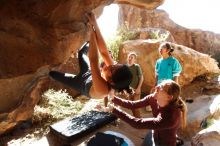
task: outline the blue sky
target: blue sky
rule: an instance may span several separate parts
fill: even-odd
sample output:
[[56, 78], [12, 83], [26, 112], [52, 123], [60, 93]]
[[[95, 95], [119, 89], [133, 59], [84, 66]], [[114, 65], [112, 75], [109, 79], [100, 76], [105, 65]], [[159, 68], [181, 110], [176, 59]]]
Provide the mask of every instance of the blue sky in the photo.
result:
[[[188, 28], [192, 28], [206, 30], [214, 32], [220, 34], [220, 21], [219, 17], [220, 11], [219, 7], [220, 5], [220, 0], [165, 0], [164, 4], [159, 7], [158, 8], [158, 9], [162, 9], [166, 11], [169, 15], [170, 19], [171, 19], [176, 23], [184, 27]], [[107, 39], [112, 36], [112, 35], [115, 31], [117, 27], [118, 7], [115, 3], [111, 5], [104, 8], [103, 15], [98, 19], [98, 23], [105, 39]]]

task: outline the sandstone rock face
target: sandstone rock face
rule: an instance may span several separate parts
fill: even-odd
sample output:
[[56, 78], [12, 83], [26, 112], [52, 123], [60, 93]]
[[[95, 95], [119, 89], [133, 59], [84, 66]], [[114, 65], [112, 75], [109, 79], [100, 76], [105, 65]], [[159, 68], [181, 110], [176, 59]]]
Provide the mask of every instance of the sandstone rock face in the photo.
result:
[[[106, 5], [109, 1], [94, 0], [92, 1], [77, 1], [73, 0], [67, 1], [55, 0], [43, 1], [27, 0], [29, 1], [19, 0], [10, 0], [8, 1], [4, 0], [0, 2], [0, 15], [1, 19], [0, 24], [0, 88], [1, 91], [0, 96], [0, 115], [1, 119], [0, 126], [0, 134], [14, 127], [20, 121], [31, 118], [34, 107], [40, 99], [40, 94], [42, 89], [35, 89], [42, 85], [40, 79], [40, 78], [47, 75], [49, 68], [66, 62], [71, 55], [79, 48], [84, 41], [88, 40], [87, 25], [86, 27], [87, 20], [85, 17], [85, 13], [90, 11], [101, 5]], [[41, 69], [40, 68], [44, 66], [48, 66]]]
[[175, 42], [175, 41], [172, 35], [169, 31], [163, 29], [157, 28], [142, 28], [144, 29], [132, 30], [136, 33], [136, 37], [133, 39], [131, 40], [142, 39], [150, 39], [154, 40], [153, 39], [162, 41]]
[[[200, 145], [207, 146], [214, 146], [219, 145], [219, 140], [220, 136], [219, 131], [220, 133], [219, 122], [219, 116], [215, 118], [213, 118], [217, 121], [214, 123], [209, 122], [208, 127], [208, 129], [206, 124], [205, 127], [202, 126], [205, 118], [213, 116], [212, 110], [209, 108], [214, 105], [219, 105], [219, 95], [214, 95], [210, 96], [206, 95], [202, 95], [194, 99], [194, 102], [190, 103], [187, 103], [187, 110], [188, 108], [187, 115], [187, 125], [186, 129], [179, 131], [178, 135], [188, 141], [191, 141], [192, 146], [202, 146]], [[219, 114], [219, 108], [215, 108], [214, 112]]]
[[[158, 58], [160, 58], [160, 54], [159, 53], [158, 48], [161, 42], [157, 40], [146, 40], [140, 39], [138, 40], [132, 40], [124, 42], [120, 48], [119, 53], [119, 58], [120, 62], [125, 63], [126, 63], [127, 54], [132, 51], [134, 51], [138, 54], [137, 63], [141, 66], [143, 73], [144, 78], [144, 82], [143, 85], [145, 91], [147, 87], [151, 88], [155, 83], [155, 73], [154, 75], [155, 67], [155, 63]], [[172, 45], [175, 49], [174, 53], [173, 51], [173, 56], [177, 58], [180, 62], [183, 68], [183, 70], [180, 76], [179, 81], [180, 85], [184, 86], [185, 85], [189, 84], [195, 77], [206, 74], [211, 74], [218, 73], [219, 69], [216, 61], [208, 55], [198, 52], [190, 48], [172, 43]]]
[[[40, 78], [46, 77], [48, 72], [52, 67], [56, 66], [58, 70], [76, 73], [75, 67], [72, 71], [71, 68], [73, 62], [69, 60], [70, 56], [75, 53], [80, 46], [88, 39], [87, 19], [85, 16], [86, 13], [93, 11], [98, 15], [101, 15], [103, 7], [112, 3], [117, 3], [117, 1], [109, 0], [79, 0], [81, 1], [71, 0], [66, 1], [58, 0], [38, 0], [2, 0], [0, 3], [0, 15], [1, 19], [0, 24], [0, 88], [0, 116], [1, 120], [0, 125], [0, 134], [14, 127], [20, 121], [31, 118], [34, 107], [40, 99], [40, 93], [47, 88], [44, 85], [63, 88], [59, 83], [55, 83], [51, 80], [48, 84], [48, 78], [45, 81]], [[164, 2], [164, 0], [127, 0], [123, 1], [118, 1], [118, 3], [129, 3], [141, 7], [147, 7], [151, 9], [155, 8]], [[70, 89], [69, 92], [73, 95], [78, 94]]]
[[[37, 80], [39, 81], [35, 86], [31, 86], [33, 87], [28, 89], [27, 90], [20, 98], [16, 105], [15, 104], [13, 109], [8, 110], [3, 113], [0, 114], [1, 119], [0, 126], [0, 134], [1, 134], [7, 131], [15, 126], [21, 121], [23, 121], [31, 118], [32, 115], [34, 110], [34, 107], [38, 102], [41, 97], [42, 89], [47, 85], [45, 81], [44, 83], [44, 80]], [[9, 106], [5, 108], [12, 107], [14, 106], [12, 106], [8, 105], [11, 103], [14, 104], [16, 103], [12, 101], [16, 99], [7, 99], [8, 103], [5, 105]]]
[[200, 52], [212, 55], [215, 58], [220, 62], [220, 34], [216, 34], [212, 32], [204, 31], [197, 29], [188, 29], [183, 27], [178, 24], [177, 24], [170, 19], [168, 14], [165, 11], [161, 10], [150, 10], [142, 9], [135, 7], [127, 5], [120, 5], [119, 14], [119, 24], [121, 25], [127, 22], [129, 28], [152, 28], [150, 27], [157, 28], [161, 28], [169, 31], [172, 35], [173, 36], [176, 43], [182, 45], [186, 46]]
[[150, 10], [155, 9], [159, 6], [163, 4], [165, 0], [115, 0], [116, 3], [121, 4], [129, 4], [140, 8], [144, 8]]
[[[58, 64], [68, 59], [71, 53], [75, 52], [84, 41], [88, 39], [85, 13], [89, 12], [99, 6], [104, 6], [113, 2], [110, 0], [89, 0], [78, 1], [70, 0], [64, 3], [62, 0], [37, 1], [31, 0], [25, 1], [11, 0], [7, 1], [3, 0], [0, 6], [0, 15], [1, 19], [0, 24], [0, 67], [1, 65], [0, 78], [7, 78], [25, 74], [36, 71], [40, 66], [51, 64]], [[154, 7], [155, 3], [159, 5], [165, 0], [141, 0], [128, 0], [124, 1], [132, 4], [139, 3], [143, 5]]]
[[[199, 105], [200, 107], [209, 107], [209, 115], [205, 118], [210, 120], [208, 122], [206, 119], [206, 122], [208, 126], [208, 128], [202, 130], [197, 133], [192, 139], [192, 146], [201, 146], [199, 145], [208, 146], [215, 146], [220, 145], [220, 124], [219, 126], [220, 120], [220, 106], [219, 108], [220, 102], [220, 95], [215, 96], [209, 97], [209, 101], [203, 103], [203, 106]], [[196, 119], [202, 119], [200, 118], [205, 116], [200, 116], [203, 115], [208, 112], [203, 110], [202, 111], [199, 109], [200, 110], [200, 114], [197, 113], [196, 115], [190, 117]], [[197, 116], [198, 118], [195, 117]], [[203, 109], [205, 108], [201, 108]], [[210, 102], [211, 101], [213, 102]], [[202, 112], [203, 111], [205, 112]]]
[[[4, 79], [0, 85], [2, 85], [1, 89], [6, 87], [7, 90], [3, 90], [2, 93], [4, 96], [4, 98], [0, 98], [0, 117], [2, 121], [0, 123], [0, 134], [1, 134], [9, 130], [15, 126], [21, 121], [25, 120], [30, 119], [33, 113], [35, 105], [39, 102], [43, 93], [44, 92], [50, 88], [52, 88], [56, 90], [63, 89], [65, 88], [70, 95], [74, 97], [75, 96], [79, 94], [79, 93], [69, 87], [65, 86], [62, 84], [47, 77], [48, 72], [49, 70], [47, 66], [46, 66], [36, 70], [38, 71], [34, 74], [27, 75], [18, 77], [14, 79]], [[66, 72], [70, 73], [77, 74], [78, 70], [78, 59], [75, 57], [77, 56], [73, 56], [69, 58], [67, 62], [62, 64], [58, 67], [53, 69], [63, 72]], [[15, 92], [10, 93], [12, 94], [7, 94], [7, 93], [11, 92], [12, 87]], [[27, 85], [24, 87], [19, 85]], [[21, 93], [19, 95], [15, 94], [17, 93]], [[11, 98], [12, 95], [15, 98]]]
[[[76, 2], [78, 1], [71, 0], [65, 3], [59, 0], [41, 1], [36, 1], [32, 0], [24, 1], [13, 0], [5, 1], [5, 0], [1, 2], [0, 9], [0, 15], [1, 19], [0, 24], [0, 61], [1, 71], [0, 78], [7, 78], [35, 72], [41, 66], [50, 64], [52, 65], [61, 63], [69, 58], [70, 54], [76, 50], [81, 44], [81, 43], [87, 39], [86, 19], [84, 14], [92, 9], [84, 6], [89, 2], [84, 1]], [[99, 5], [97, 3], [94, 8]]]
[[202, 127], [201, 126], [201, 122], [206, 118], [211, 115], [210, 108], [214, 101], [218, 96], [212, 96], [202, 95], [204, 96], [200, 96], [196, 98], [195, 98], [193, 103], [187, 103], [187, 110], [188, 108], [187, 115], [187, 126], [185, 132], [184, 130], [184, 135], [190, 138], [194, 136], [200, 131], [201, 131]]
[[[220, 145], [220, 136], [219, 132], [215, 131], [216, 129], [214, 130], [213, 128], [213, 131], [209, 132], [205, 132], [203, 131], [199, 133], [199, 134], [194, 137], [191, 144], [193, 145], [191, 146], [215, 146]], [[216, 126], [215, 126], [214, 128], [220, 128]]]

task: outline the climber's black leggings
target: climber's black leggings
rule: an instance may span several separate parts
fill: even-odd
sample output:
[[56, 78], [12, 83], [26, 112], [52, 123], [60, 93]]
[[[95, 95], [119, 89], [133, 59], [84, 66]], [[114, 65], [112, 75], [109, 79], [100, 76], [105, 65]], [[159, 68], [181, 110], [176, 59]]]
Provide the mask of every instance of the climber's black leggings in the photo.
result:
[[64, 73], [56, 71], [50, 71], [49, 76], [58, 81], [66, 85], [67, 85], [76, 90], [82, 94], [88, 97], [90, 97], [89, 92], [92, 85], [91, 69], [89, 63], [89, 59], [87, 55], [88, 49], [89, 48], [86, 42], [81, 48], [79, 52], [78, 51], [78, 55], [79, 67], [80, 71], [78, 75], [68, 74], [70, 73]]

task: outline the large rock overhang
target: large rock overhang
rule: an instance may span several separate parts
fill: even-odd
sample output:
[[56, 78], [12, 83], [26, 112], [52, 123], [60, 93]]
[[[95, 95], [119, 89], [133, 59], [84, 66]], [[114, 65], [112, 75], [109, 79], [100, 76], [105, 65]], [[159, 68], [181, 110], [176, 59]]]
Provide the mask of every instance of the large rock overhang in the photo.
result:
[[0, 135], [16, 126], [21, 121], [31, 118], [35, 106], [41, 97], [40, 94], [43, 91], [42, 87], [49, 84], [41, 78], [46, 75], [48, 68], [58, 66], [68, 60], [70, 56], [78, 50], [78, 49], [88, 38], [87, 20], [85, 14], [95, 10], [95, 13], [102, 14], [102, 8], [113, 3], [125, 3], [140, 7], [152, 9], [162, 4], [164, 0], [147, 1], [133, 0], [122, 1], [104, 0], [82, 0], [78, 1], [74, 0], [46, 0], [0, 0], [0, 15], [1, 19], [0, 24], [0, 103], [0, 115], [1, 119], [0, 126]]

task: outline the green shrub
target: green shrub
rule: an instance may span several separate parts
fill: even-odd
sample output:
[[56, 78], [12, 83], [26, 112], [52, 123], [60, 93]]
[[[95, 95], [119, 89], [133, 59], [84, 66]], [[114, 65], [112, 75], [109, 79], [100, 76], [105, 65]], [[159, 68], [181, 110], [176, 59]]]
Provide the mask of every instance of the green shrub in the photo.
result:
[[137, 37], [138, 33], [135, 31], [129, 30], [127, 23], [124, 24], [124, 25], [117, 29], [116, 34], [111, 39], [107, 40], [107, 46], [112, 52], [112, 53], [114, 60], [118, 61], [118, 58], [119, 48], [122, 43], [123, 42], [129, 40], [131, 40]]
[[150, 33], [150, 38], [153, 39], [162, 40], [162, 41], [166, 40], [167, 36], [168, 38], [169, 33], [160, 33], [160, 30], [155, 30]]

